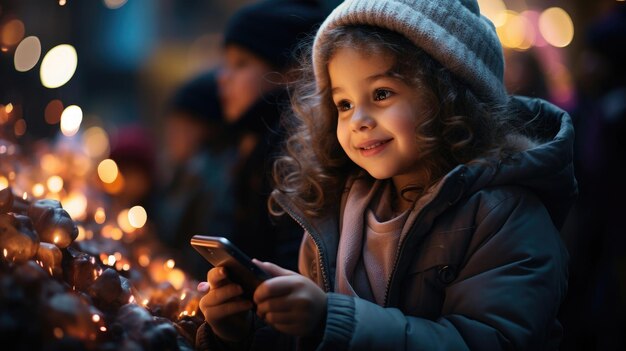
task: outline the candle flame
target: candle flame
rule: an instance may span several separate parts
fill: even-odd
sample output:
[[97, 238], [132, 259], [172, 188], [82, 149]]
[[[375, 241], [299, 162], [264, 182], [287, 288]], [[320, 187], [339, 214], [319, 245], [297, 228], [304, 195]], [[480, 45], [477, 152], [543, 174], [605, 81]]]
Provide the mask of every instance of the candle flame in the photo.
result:
[[28, 196], [26, 192], [24, 192], [22, 198], [25, 200], [27, 200]]
[[8, 252], [6, 248], [3, 249], [3, 254], [4, 258], [7, 258], [8, 254]]

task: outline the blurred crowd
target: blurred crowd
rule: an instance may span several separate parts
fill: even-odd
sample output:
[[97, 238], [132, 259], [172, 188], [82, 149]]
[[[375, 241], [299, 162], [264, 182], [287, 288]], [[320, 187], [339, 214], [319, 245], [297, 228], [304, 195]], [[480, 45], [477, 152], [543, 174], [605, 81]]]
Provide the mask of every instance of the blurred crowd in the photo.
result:
[[[110, 158], [115, 161], [124, 177], [126, 187], [113, 200], [114, 208], [122, 209], [140, 204], [146, 209], [163, 244], [170, 248], [177, 263], [197, 279], [204, 280], [209, 265], [189, 246], [189, 239], [196, 234], [227, 237], [251, 257], [274, 262], [283, 267], [296, 270], [297, 254], [302, 233], [300, 227], [288, 218], [274, 218], [268, 212], [267, 199], [272, 188], [271, 165], [285, 135], [279, 119], [289, 105], [289, 84], [298, 68], [298, 53], [333, 6], [333, 1], [320, 2], [308, 0], [270, 0], [241, 7], [226, 23], [217, 64], [183, 82], [167, 100], [161, 126], [162, 136], [154, 138], [154, 128], [139, 121], [121, 126], [112, 134]], [[573, 116], [576, 127], [576, 171], [580, 194], [562, 233], [570, 254], [570, 277], [568, 298], [561, 309], [560, 318], [565, 328], [562, 350], [626, 350], [626, 231], [620, 217], [626, 212], [626, 188], [621, 183], [626, 157], [626, 4], [618, 1], [583, 30], [584, 39], [574, 59], [575, 96], [571, 105], [566, 107]], [[507, 82], [512, 93], [551, 99], [540, 57], [530, 52], [507, 52]]]

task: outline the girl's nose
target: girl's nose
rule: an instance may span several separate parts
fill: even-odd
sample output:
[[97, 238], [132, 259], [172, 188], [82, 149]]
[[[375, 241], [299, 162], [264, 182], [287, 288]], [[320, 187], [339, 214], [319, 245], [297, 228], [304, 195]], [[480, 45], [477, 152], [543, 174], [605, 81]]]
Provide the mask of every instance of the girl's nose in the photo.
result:
[[366, 110], [362, 109], [356, 109], [352, 115], [351, 124], [352, 129], [354, 132], [359, 131], [364, 131], [372, 129], [375, 127], [376, 123], [375, 121]]

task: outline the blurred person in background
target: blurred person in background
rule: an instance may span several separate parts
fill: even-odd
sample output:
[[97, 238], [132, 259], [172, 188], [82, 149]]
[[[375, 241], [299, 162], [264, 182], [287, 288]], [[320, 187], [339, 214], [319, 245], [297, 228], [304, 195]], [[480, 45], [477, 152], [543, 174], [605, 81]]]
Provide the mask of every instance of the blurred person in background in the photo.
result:
[[156, 151], [153, 139], [146, 128], [138, 124], [132, 124], [119, 128], [112, 136], [110, 158], [115, 161], [121, 175], [120, 179], [121, 188], [113, 190], [112, 203], [113, 214], [137, 205], [144, 207], [148, 213], [152, 214], [157, 179], [155, 174], [156, 170]]
[[580, 183], [580, 194], [569, 223], [564, 230], [563, 235], [571, 256], [571, 266], [569, 294], [562, 308], [561, 316], [565, 329], [565, 333], [562, 346], [562, 350], [626, 350], [625, 330], [626, 326], [626, 240], [623, 217], [626, 212], [626, 187], [622, 184], [626, 167], [626, 3], [617, 3], [610, 12], [604, 15], [590, 26], [585, 34], [586, 47], [578, 57], [578, 106], [572, 113], [577, 130], [576, 163], [577, 178]]
[[[220, 95], [225, 120], [234, 136], [238, 151], [238, 159], [234, 171], [235, 193], [235, 227], [232, 233], [233, 242], [251, 257], [272, 261], [284, 267], [297, 269], [297, 255], [302, 233], [299, 227], [289, 219], [284, 218], [275, 224], [268, 213], [267, 202], [271, 190], [270, 181], [271, 166], [274, 156], [279, 149], [284, 136], [279, 122], [282, 112], [289, 107], [289, 98], [286, 86], [291, 70], [297, 66], [297, 53], [300, 43], [308, 36], [314, 34], [317, 26], [325, 17], [326, 13], [316, 1], [298, 0], [270, 0], [249, 5], [241, 9], [229, 20], [224, 35], [224, 62], [218, 78]], [[213, 229], [212, 234], [220, 234]]]
[[235, 149], [228, 144], [218, 95], [215, 70], [200, 75], [185, 83], [173, 96], [168, 113], [165, 118], [165, 150], [170, 172], [161, 191], [159, 205], [155, 219], [159, 235], [165, 245], [177, 252], [181, 267], [198, 278], [204, 278], [207, 266], [203, 258], [195, 252], [189, 244], [190, 238], [194, 235], [219, 235], [228, 237], [233, 229], [234, 206], [231, 173], [235, 158]]

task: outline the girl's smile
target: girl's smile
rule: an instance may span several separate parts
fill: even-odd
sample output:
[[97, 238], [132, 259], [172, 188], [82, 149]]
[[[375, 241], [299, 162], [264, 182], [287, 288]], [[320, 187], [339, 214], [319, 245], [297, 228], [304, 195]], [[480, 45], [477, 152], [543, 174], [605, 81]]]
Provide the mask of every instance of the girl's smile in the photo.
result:
[[395, 62], [390, 55], [364, 54], [362, 50], [350, 48], [341, 48], [331, 58], [328, 65], [333, 99], [338, 111], [337, 130], [338, 141], [350, 159], [377, 179], [393, 178], [398, 188], [414, 182], [420, 173], [420, 154], [416, 134], [420, 124], [424, 117], [424, 100], [417, 90], [390, 73]]

